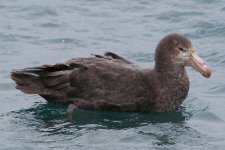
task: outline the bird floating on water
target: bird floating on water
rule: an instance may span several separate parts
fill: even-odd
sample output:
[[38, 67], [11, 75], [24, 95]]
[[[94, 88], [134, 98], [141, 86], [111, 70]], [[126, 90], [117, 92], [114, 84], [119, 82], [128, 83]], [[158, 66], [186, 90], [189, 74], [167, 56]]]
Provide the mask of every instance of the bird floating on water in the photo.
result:
[[11, 77], [16, 83], [16, 88], [27, 94], [38, 94], [48, 101], [70, 104], [67, 110], [68, 115], [68, 119], [72, 119], [72, 114], [75, 108], [111, 111], [121, 111], [144, 112], [168, 112], [175, 111], [181, 104], [187, 96], [189, 89], [189, 80], [185, 68], [187, 66], [191, 66], [206, 78], [209, 78], [211, 74], [210, 68], [205, 64], [204, 60], [199, 57], [189, 39], [182, 35], [177, 33], [171, 33], [163, 38], [156, 47], [155, 56], [155, 65], [153, 69], [144, 69], [123, 58], [112, 52], [107, 52], [103, 55], [96, 55], [85, 58], [76, 58], [69, 60], [64, 63], [59, 63], [52, 65], [45, 65], [17, 70], [13, 70], [11, 73]]

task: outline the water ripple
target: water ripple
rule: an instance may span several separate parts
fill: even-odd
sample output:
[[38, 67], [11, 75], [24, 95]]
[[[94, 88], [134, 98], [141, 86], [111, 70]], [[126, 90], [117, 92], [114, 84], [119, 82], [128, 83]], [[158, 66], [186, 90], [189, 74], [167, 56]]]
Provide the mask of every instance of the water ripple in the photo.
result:
[[[64, 0], [45, 1], [33, 0], [16, 1], [12, 0], [2, 0], [0, 6], [0, 15], [1, 19], [0, 26], [0, 76], [1, 80], [0, 85], [1, 98], [0, 105], [0, 129], [1, 133], [0, 140], [1, 149], [79, 149], [140, 149], [225, 149], [224, 126], [225, 117], [224, 112], [225, 105], [224, 100], [225, 50], [224, 46], [225, 24], [225, 3], [221, 0], [197, 0], [183, 1], [175, 0], [171, 1], [127, 0]], [[106, 50], [111, 49], [143, 67], [149, 67], [149, 62], [154, 63], [154, 51], [148, 51], [153, 50], [160, 39], [169, 32], [179, 32], [188, 36], [196, 46], [201, 57], [203, 57], [212, 69], [212, 78], [206, 79], [187, 70], [191, 81], [190, 91], [185, 101], [177, 111], [172, 113], [152, 114], [86, 111], [80, 109], [74, 112], [73, 121], [69, 123], [64, 121], [67, 106], [47, 103], [39, 96], [23, 94], [15, 89], [10, 76], [10, 69], [42, 64], [59, 60], [64, 60], [73, 56], [86, 56], [90, 53], [98, 54]]]
[[14, 90], [14, 85], [15, 87], [14, 83], [0, 83], [0, 90], [3, 91]]
[[59, 28], [63, 25], [55, 23], [48, 22], [50, 23], [44, 23], [39, 25], [40, 27], [47, 28]]
[[217, 83], [217, 84], [213, 86], [209, 89], [210, 93], [223, 93], [225, 91], [225, 87], [223, 83]]
[[32, 19], [37, 18], [43, 17], [44, 15], [44, 17], [53, 16], [58, 16], [58, 14], [56, 10], [49, 7], [39, 6], [38, 5], [36, 6], [26, 7], [19, 10], [19, 12], [29, 13], [28, 14], [28, 18]]
[[85, 46], [82, 41], [74, 38], [60, 38], [62, 37], [53, 39], [48, 38], [50, 39], [40, 40], [35, 41], [31, 42], [34, 44], [38, 44], [36, 45], [42, 44], [44, 43], [49, 45], [50, 44], [54, 45], [57, 44], [74, 44], [76, 48], [77, 47], [85, 47]]
[[223, 22], [213, 21], [209, 22], [203, 21], [199, 21], [195, 23], [194, 23], [192, 27], [195, 31], [195, 33], [193, 34], [195, 34], [194, 38], [213, 37], [213, 36], [220, 37], [224, 37], [225, 31], [225, 23]]
[[204, 16], [204, 13], [196, 11], [185, 12], [175, 11], [169, 11], [171, 12], [166, 12], [159, 15], [158, 15], [157, 19], [162, 20], [174, 22], [180, 22], [187, 18], [187, 16], [192, 16], [190, 17], [199, 16]]

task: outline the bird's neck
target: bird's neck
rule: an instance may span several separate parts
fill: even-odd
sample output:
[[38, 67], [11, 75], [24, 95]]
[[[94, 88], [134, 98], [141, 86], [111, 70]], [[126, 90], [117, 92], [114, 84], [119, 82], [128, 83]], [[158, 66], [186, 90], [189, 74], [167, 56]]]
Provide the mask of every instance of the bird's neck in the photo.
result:
[[183, 101], [187, 95], [189, 90], [189, 80], [186, 72], [184, 66], [178, 66], [172, 65], [167, 63], [162, 66], [157, 66], [156, 64], [155, 68], [154, 68], [157, 75], [158, 81], [160, 85], [160, 92], [164, 92], [163, 93], [168, 96], [164, 98], [165, 97], [160, 98], [160, 102], [161, 100], [168, 104], [168, 110], [165, 111], [171, 111], [177, 108]]
[[178, 65], [174, 65], [173, 63], [166, 61], [168, 62], [164, 62], [157, 64], [156, 62], [154, 70], [157, 74], [158, 78], [159, 76], [159, 81], [163, 84], [171, 85], [171, 86], [175, 85], [179, 86], [180, 85], [189, 86], [189, 80], [184, 66]]

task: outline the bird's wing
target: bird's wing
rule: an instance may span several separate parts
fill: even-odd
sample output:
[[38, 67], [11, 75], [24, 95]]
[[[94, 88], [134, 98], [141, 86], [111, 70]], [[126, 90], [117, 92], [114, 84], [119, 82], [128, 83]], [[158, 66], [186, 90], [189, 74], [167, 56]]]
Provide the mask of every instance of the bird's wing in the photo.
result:
[[[16, 88], [27, 94], [38, 94], [50, 101], [56, 101], [61, 102], [67, 101], [71, 97], [76, 97], [80, 93], [83, 88], [88, 88], [92, 91], [90, 88], [94, 89], [100, 84], [98, 78], [116, 78], [121, 71], [121, 67], [123, 68], [122, 64], [133, 64], [125, 59], [115, 54], [110, 52], [106, 52], [104, 56], [100, 55], [95, 55], [95, 57], [82, 58], [78, 58], [72, 59], [64, 63], [59, 63], [52, 65], [44, 65], [36, 67], [32, 67], [19, 70], [13, 70], [11, 73], [11, 78], [17, 83]], [[116, 71], [114, 74], [114, 70]]]
[[129, 64], [133, 64], [133, 63], [122, 57], [112, 52], [105, 52], [105, 54], [104, 55], [92, 54], [94, 56], [98, 58], [109, 59], [110, 60], [119, 61], [121, 63]]

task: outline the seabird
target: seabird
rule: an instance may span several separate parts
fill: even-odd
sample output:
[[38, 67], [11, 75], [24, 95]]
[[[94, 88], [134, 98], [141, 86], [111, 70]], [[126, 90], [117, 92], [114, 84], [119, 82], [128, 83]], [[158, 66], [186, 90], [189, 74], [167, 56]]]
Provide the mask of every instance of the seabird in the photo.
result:
[[168, 112], [175, 111], [181, 104], [187, 96], [189, 89], [189, 80], [185, 68], [187, 66], [191, 66], [206, 78], [209, 78], [211, 74], [211, 70], [206, 64], [204, 60], [197, 55], [194, 47], [188, 38], [183, 35], [176, 33], [171, 33], [163, 38], [156, 47], [155, 56], [155, 63], [154, 68], [150, 69], [142, 68], [116, 54], [111, 52], [107, 52], [103, 55], [96, 55], [85, 58], [76, 58], [69, 60], [64, 63], [59, 63], [52, 65], [44, 65], [36, 67], [32, 67], [19, 70], [13, 70], [11, 73], [11, 77], [16, 83], [16, 88], [27, 94], [38, 94], [48, 101], [70, 104], [67, 110], [68, 112], [68, 118], [70, 119], [75, 108], [111, 111], [153, 112]]

